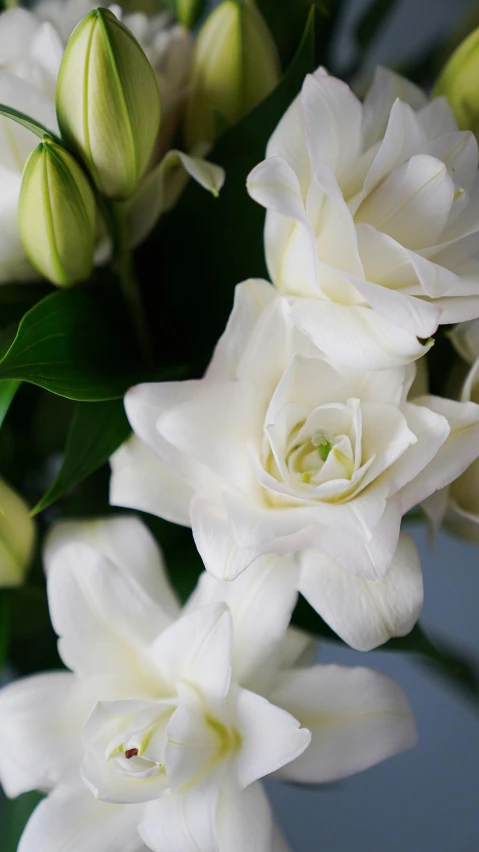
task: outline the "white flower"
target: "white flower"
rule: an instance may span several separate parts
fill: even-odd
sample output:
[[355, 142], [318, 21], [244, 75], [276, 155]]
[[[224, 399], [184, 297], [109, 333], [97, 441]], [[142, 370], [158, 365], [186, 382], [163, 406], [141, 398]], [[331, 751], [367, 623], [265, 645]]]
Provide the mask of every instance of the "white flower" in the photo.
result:
[[0, 587], [7, 587], [20, 585], [24, 580], [32, 559], [36, 535], [36, 529], [35, 522], [29, 514], [29, 508], [21, 496], [1, 478], [0, 481]]
[[345, 777], [416, 744], [415, 724], [402, 689], [393, 680], [367, 669], [332, 666], [305, 666], [305, 653], [312, 644], [305, 635], [287, 628], [296, 597], [293, 572], [279, 557], [264, 558], [234, 584], [219, 583], [205, 573], [182, 613], [170, 588], [154, 540], [138, 519], [121, 517], [104, 521], [60, 524], [49, 540], [46, 555], [50, 609], [63, 660], [72, 671], [40, 675], [12, 684], [0, 692], [0, 778], [9, 796], [37, 787], [51, 792], [29, 819], [18, 852], [107, 852], [144, 852], [146, 846], [156, 852], [270, 852], [284, 849], [283, 841], [274, 833], [270, 809], [258, 779], [273, 772], [294, 781], [319, 782]]
[[[162, 119], [155, 160], [158, 164], [145, 179], [129, 205], [129, 221], [131, 244], [136, 245], [146, 237], [160, 214], [175, 202], [186, 180], [175, 167], [180, 164], [185, 171], [206, 188], [216, 193], [222, 187], [223, 170], [200, 159], [175, 152], [167, 152], [179, 117], [179, 111], [185, 96], [191, 56], [191, 38], [185, 29], [172, 24], [167, 15], [149, 17], [140, 13], [124, 16], [121, 7], [115, 5], [112, 9], [134, 33], [148, 56], [156, 73], [162, 98]], [[58, 135], [55, 105], [56, 81], [65, 46], [74, 26], [96, 5], [84, 0], [42, 0], [32, 12], [22, 8], [11, 9], [0, 14], [0, 102], [27, 114]], [[20, 237], [17, 221], [17, 210], [23, 167], [39, 141], [32, 133], [8, 118], [0, 117], [0, 283], [35, 279], [38, 275], [27, 259]], [[98, 255], [99, 263], [105, 259], [104, 247]]]
[[[436, 493], [424, 503], [423, 507], [432, 523], [433, 530], [437, 531], [442, 523], [450, 530], [462, 538], [474, 543], [479, 543], [479, 460], [477, 457], [468, 468], [449, 486]], [[459, 324], [451, 333], [450, 337], [460, 355], [471, 366], [462, 384], [460, 396], [461, 401], [479, 403], [479, 320]]]
[[[192, 527], [196, 543], [207, 569], [219, 579], [233, 579], [260, 555], [301, 553], [308, 577], [301, 589], [324, 617], [331, 621], [334, 613], [326, 611], [328, 597], [319, 578], [323, 574], [328, 585], [334, 575], [339, 586], [351, 584], [351, 595], [371, 600], [363, 620], [365, 629], [374, 600], [363, 582], [384, 578], [393, 563], [403, 514], [437, 490], [456, 478], [479, 453], [479, 406], [426, 396], [408, 402], [407, 395], [415, 374], [414, 364], [386, 371], [362, 372], [330, 365], [291, 322], [287, 301], [265, 282], [255, 281], [238, 286], [234, 310], [204, 380], [140, 385], [127, 392], [124, 405], [137, 438], [119, 450], [112, 459], [111, 502], [139, 508]], [[396, 567], [387, 584], [375, 586], [374, 594], [390, 598], [393, 635], [410, 630], [423, 602], [419, 566], [413, 551], [409, 579]], [[359, 647], [370, 647], [370, 639], [351, 636], [347, 610], [336, 615], [343, 624], [339, 632]], [[379, 609], [374, 627], [379, 642], [389, 637]], [[398, 624], [396, 596], [405, 595]], [[346, 575], [334, 573], [330, 560], [339, 564]], [[310, 575], [313, 567], [318, 573], [314, 583]], [[405, 583], [397, 589], [397, 574]]]
[[363, 105], [343, 82], [319, 70], [305, 79], [302, 91], [285, 114], [269, 141], [266, 160], [254, 169], [247, 180], [250, 196], [267, 208], [265, 242], [267, 261], [272, 281], [289, 299], [293, 321], [330, 357], [339, 363], [363, 369], [384, 369], [408, 363], [427, 351], [417, 338], [428, 339], [441, 323], [459, 322], [479, 315], [479, 190], [477, 141], [471, 132], [458, 130], [452, 111], [443, 97], [428, 103], [421, 90], [387, 70], [379, 68]]

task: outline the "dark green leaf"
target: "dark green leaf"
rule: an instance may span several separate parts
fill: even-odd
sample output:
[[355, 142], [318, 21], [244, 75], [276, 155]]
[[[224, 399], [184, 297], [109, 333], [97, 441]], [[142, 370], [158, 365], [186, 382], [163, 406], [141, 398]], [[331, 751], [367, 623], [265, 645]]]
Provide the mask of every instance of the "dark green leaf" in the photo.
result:
[[21, 321], [14, 341], [0, 362], [0, 379], [21, 380], [37, 385], [61, 396], [80, 401], [97, 401], [119, 398], [139, 378], [132, 368], [132, 333], [127, 321], [118, 314], [118, 294], [113, 290], [106, 304], [97, 290], [76, 289], [55, 292], [34, 305], [25, 315]]
[[10, 406], [17, 391], [20, 386], [21, 382], [16, 380], [5, 380], [0, 382], [0, 429], [2, 425]]
[[276, 42], [283, 67], [287, 67], [292, 59], [303, 32], [312, 7], [315, 11], [315, 64], [318, 65], [327, 61], [326, 50], [330, 45], [341, 5], [341, 0], [282, 0], [258, 0], [257, 4]]
[[32, 812], [43, 798], [43, 794], [36, 792], [30, 792], [24, 794], [13, 800], [4, 799], [1, 804], [1, 818], [0, 847], [3, 852], [17, 852], [19, 841], [28, 820]]
[[0, 595], [0, 677], [7, 659], [11, 632], [11, 616], [8, 599], [5, 592], [1, 592]]
[[[476, 663], [467, 659], [462, 655], [451, 649], [441, 640], [433, 641], [427, 636], [420, 625], [418, 623], [407, 636], [391, 640], [376, 650], [385, 651], [395, 651], [415, 655], [431, 669], [453, 684], [469, 697], [477, 701], [479, 697], [479, 671]], [[344, 643], [301, 596], [293, 616], [294, 624], [304, 630], [313, 634], [319, 638]]]
[[112, 454], [128, 436], [131, 430], [125, 414], [122, 399], [96, 403], [77, 403], [69, 430], [62, 466], [52, 486], [32, 510], [33, 516], [45, 509], [107, 462]]
[[158, 286], [149, 288], [146, 292], [148, 315], [157, 317], [157, 343], [162, 361], [168, 356], [174, 361], [195, 361], [200, 357], [206, 360], [224, 327], [231, 308], [235, 285], [247, 277], [266, 277], [263, 247], [264, 210], [249, 198], [245, 186], [248, 172], [264, 158], [267, 141], [282, 116], [299, 91], [305, 76], [314, 66], [314, 19], [311, 15], [302, 43], [290, 68], [275, 91], [237, 125], [226, 132], [209, 155], [209, 160], [226, 168], [226, 183], [217, 200], [191, 182], [176, 207], [160, 224], [160, 228], [144, 246], [139, 258], [141, 277], [144, 281], [151, 277], [152, 256], [160, 240], [162, 248]]
[[205, 569], [194, 542], [191, 530], [165, 521], [156, 517], [144, 514], [143, 519], [154, 535], [164, 554], [166, 566], [170, 573], [171, 582], [181, 602], [185, 602], [194, 589], [200, 575]]
[[359, 21], [356, 30], [356, 37], [359, 44], [365, 50], [372, 42], [386, 23], [388, 18], [394, 10], [397, 0], [372, 0], [372, 1]]

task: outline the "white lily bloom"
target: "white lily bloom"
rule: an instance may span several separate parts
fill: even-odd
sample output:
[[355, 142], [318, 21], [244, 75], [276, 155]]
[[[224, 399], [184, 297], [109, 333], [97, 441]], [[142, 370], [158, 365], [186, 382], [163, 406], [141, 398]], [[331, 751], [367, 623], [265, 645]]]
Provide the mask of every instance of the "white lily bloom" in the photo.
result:
[[[124, 15], [120, 6], [114, 5], [111, 10], [129, 27], [144, 49], [156, 73], [162, 100], [162, 119], [155, 159], [156, 165], [145, 178], [128, 206], [131, 243], [135, 246], [146, 237], [160, 214], [170, 207], [177, 199], [185, 180], [171, 164], [179, 161], [183, 169], [203, 186], [215, 194], [220, 190], [224, 177], [223, 170], [198, 158], [168, 151], [187, 89], [192, 47], [191, 36], [184, 28], [172, 24], [168, 16], [160, 14], [149, 17], [141, 13]], [[31, 11], [21, 8], [10, 9], [0, 14], [0, 102], [25, 113], [58, 134], [55, 104], [56, 83], [65, 45], [74, 27], [96, 4], [82, 0], [43, 0]], [[17, 221], [18, 200], [24, 164], [39, 141], [34, 134], [8, 118], [0, 117], [0, 284], [17, 280], [33, 280], [38, 276], [28, 260], [21, 241]], [[99, 252], [98, 262], [104, 261], [105, 248]]]
[[146, 847], [156, 852], [279, 852], [286, 847], [273, 826], [269, 805], [258, 780], [271, 773], [296, 781], [321, 782], [348, 776], [416, 744], [415, 724], [402, 689], [390, 679], [369, 669], [303, 665], [304, 655], [312, 640], [287, 626], [296, 600], [294, 571], [277, 556], [265, 558], [233, 584], [218, 583], [205, 573], [182, 612], [171, 590], [155, 542], [139, 519], [123, 517], [94, 522], [61, 523], [51, 534], [45, 554], [50, 609], [63, 661], [72, 671], [38, 675], [9, 685], [0, 692], [0, 780], [9, 796], [37, 788], [51, 792], [33, 814], [20, 841], [19, 852], [107, 852], [144, 852]]
[[[476, 458], [468, 468], [449, 486], [438, 492], [425, 502], [423, 507], [430, 519], [434, 532], [443, 524], [458, 536], [473, 543], [479, 543], [479, 459]], [[461, 387], [460, 398], [463, 402], [479, 403], [479, 320], [459, 324], [451, 333], [450, 337], [460, 355], [471, 366]]]
[[443, 97], [427, 102], [425, 95], [411, 83], [380, 67], [363, 105], [345, 84], [321, 69], [306, 77], [301, 93], [288, 109], [269, 141], [266, 160], [254, 169], [248, 179], [249, 194], [267, 209], [265, 236], [266, 256], [271, 279], [278, 289], [288, 296], [293, 320], [327, 356], [339, 363], [362, 369], [385, 369], [408, 363], [428, 350], [418, 339], [428, 340], [440, 324], [461, 321], [479, 316], [479, 190], [477, 141], [471, 132], [458, 130], [452, 111]]
[[[339, 587], [331, 596], [340, 600], [340, 587], [356, 582], [354, 596], [371, 600], [367, 612], [375, 606], [367, 588], [394, 568], [402, 515], [460, 475], [479, 453], [479, 406], [426, 396], [407, 401], [415, 371], [414, 365], [383, 371], [362, 372], [328, 364], [291, 320], [288, 303], [267, 282], [251, 281], [237, 287], [235, 307], [203, 380], [139, 385], [127, 393], [124, 406], [137, 437], [121, 448], [112, 458], [111, 502], [153, 512], [172, 521], [192, 526], [195, 541], [208, 570], [218, 578], [232, 580], [260, 555], [300, 553], [308, 578], [300, 588], [321, 614], [343, 635], [359, 647], [371, 647], [369, 639], [344, 635], [349, 612], [325, 612], [328, 597], [321, 586], [335, 577]], [[395, 612], [393, 635], [410, 630], [422, 603], [422, 585], [417, 558], [409, 546], [410, 578], [396, 568], [405, 585], [397, 590], [396, 571], [388, 577], [392, 586], [377, 584], [377, 595], [390, 599], [387, 608], [394, 612], [396, 595], [404, 594], [399, 625]], [[331, 559], [346, 572], [346, 580], [331, 568]], [[399, 550], [396, 562], [405, 562]]]

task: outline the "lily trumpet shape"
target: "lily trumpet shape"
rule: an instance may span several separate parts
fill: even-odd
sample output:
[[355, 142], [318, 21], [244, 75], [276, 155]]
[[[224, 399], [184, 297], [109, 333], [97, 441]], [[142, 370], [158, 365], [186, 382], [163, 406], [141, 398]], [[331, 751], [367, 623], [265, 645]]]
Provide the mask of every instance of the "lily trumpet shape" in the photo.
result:
[[415, 725], [404, 693], [397, 683], [368, 669], [305, 665], [310, 638], [287, 628], [296, 599], [294, 577], [279, 557], [265, 558], [234, 584], [219, 583], [205, 573], [182, 611], [170, 587], [154, 539], [138, 519], [121, 517], [103, 521], [60, 524], [51, 535], [45, 554], [51, 617], [59, 638], [59, 652], [70, 671], [40, 675], [6, 686], [0, 693], [0, 779], [9, 796], [34, 788], [51, 791], [33, 814], [20, 841], [19, 852], [81, 852], [89, 850], [194, 852], [277, 852], [285, 848], [276, 831], [260, 779], [272, 773], [294, 781], [321, 782], [344, 777], [415, 745]]

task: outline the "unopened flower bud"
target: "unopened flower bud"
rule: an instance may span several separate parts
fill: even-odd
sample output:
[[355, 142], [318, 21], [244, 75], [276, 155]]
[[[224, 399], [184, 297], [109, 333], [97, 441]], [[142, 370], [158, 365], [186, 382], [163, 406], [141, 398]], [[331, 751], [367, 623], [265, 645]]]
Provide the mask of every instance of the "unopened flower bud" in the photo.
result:
[[99, 8], [88, 15], [78, 24], [67, 45], [60, 70], [57, 87], [57, 108], [58, 122], [63, 136], [84, 161], [99, 191], [109, 198], [126, 199], [133, 194], [150, 161], [159, 130], [160, 118], [160, 96], [155, 73], [142, 49], [130, 31], [107, 9]]
[[92, 272], [95, 238], [95, 201], [92, 189], [86, 176], [74, 157], [61, 146], [47, 136], [32, 153], [25, 166], [19, 201], [19, 228], [25, 250], [32, 264], [41, 274], [60, 287], [67, 287], [88, 278]]
[[444, 67], [434, 87], [434, 95], [444, 95], [448, 100], [458, 124], [461, 129], [470, 129], [479, 137], [479, 28], [477, 28], [464, 40], [454, 52]]
[[222, 123], [233, 125], [267, 96], [276, 86], [280, 77], [280, 68], [275, 44], [265, 22], [252, 0], [225, 0], [213, 12], [202, 27], [197, 42], [193, 66], [192, 89], [187, 111], [186, 124], [187, 145], [190, 150], [199, 142], [213, 142]]
[[23, 582], [32, 557], [35, 540], [35, 524], [29, 513], [27, 504], [5, 481], [0, 479], [0, 587], [7, 587], [19, 585]]
[[179, 22], [185, 27], [189, 29], [193, 28], [199, 19], [203, 11], [205, 4], [205, 0], [174, 0], [175, 4], [176, 16]]

